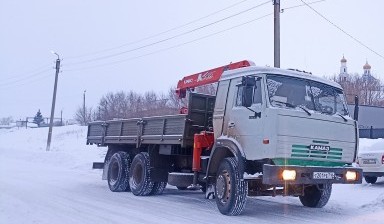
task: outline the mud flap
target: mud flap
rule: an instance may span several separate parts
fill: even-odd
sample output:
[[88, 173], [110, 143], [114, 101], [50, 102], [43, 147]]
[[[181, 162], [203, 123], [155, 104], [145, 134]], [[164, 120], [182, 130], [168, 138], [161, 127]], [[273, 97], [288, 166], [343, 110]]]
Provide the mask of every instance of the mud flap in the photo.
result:
[[206, 189], [205, 198], [208, 199], [215, 199], [215, 193], [214, 195], [215, 190], [214, 186], [211, 184], [209, 184]]
[[92, 169], [104, 169], [104, 163], [102, 162], [93, 162]]

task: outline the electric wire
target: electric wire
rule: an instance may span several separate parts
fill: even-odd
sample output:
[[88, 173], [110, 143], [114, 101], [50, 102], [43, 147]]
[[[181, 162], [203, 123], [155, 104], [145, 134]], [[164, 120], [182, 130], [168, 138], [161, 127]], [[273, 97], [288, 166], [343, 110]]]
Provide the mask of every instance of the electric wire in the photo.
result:
[[73, 69], [65, 70], [67, 72], [77, 71], [81, 70], [90, 69], [98, 67], [102, 67], [110, 65], [117, 64], [133, 60], [140, 58], [158, 53], [172, 49], [180, 47], [184, 45], [185, 45], [196, 42], [200, 40], [205, 39], [212, 36], [237, 28], [264, 18], [273, 15], [273, 13], [269, 13], [269, 14], [264, 15], [255, 19], [239, 24], [223, 30], [206, 35], [202, 37], [198, 38], [169, 47], [165, 48], [155, 51], [145, 54], [125, 59], [109, 63], [101, 64], [93, 66], [85, 67], [77, 69]]
[[260, 7], [269, 3], [271, 1], [267, 1], [265, 2], [257, 5], [247, 9], [231, 15], [207, 24], [191, 30], [172, 36], [167, 38], [138, 47], [131, 49], [112, 54], [111, 54], [104, 56], [78, 62], [71, 63], [65, 65], [70, 66], [80, 64], [88, 63], [90, 62], [97, 61], [109, 58], [114, 57], [145, 48], [171, 40], [176, 38], [202, 29], [213, 25], [229, 19], [247, 12]]
[[[300, 5], [289, 6], [291, 7], [286, 7], [280, 10], [282, 14], [284, 11], [285, 10], [287, 10], [300, 7], [305, 6], [305, 4], [298, 4]], [[314, 4], [326, 1], [327, 0], [317, 0], [319, 1], [314, 1], [307, 3], [310, 4]]]
[[232, 8], [245, 2], [249, 0], [244, 0], [239, 2], [238, 2], [221, 9], [199, 18], [193, 20], [184, 24], [180, 25], [177, 26], [161, 32], [148, 36], [138, 40], [127, 43], [117, 46], [114, 47], [101, 50], [80, 55], [76, 56], [68, 57], [65, 59], [69, 60], [86, 57], [92, 55], [103, 53], [109, 51], [115, 50], [127, 46], [143, 42], [143, 41], [151, 39], [155, 37], [157, 37], [175, 30], [177, 30], [184, 27], [212, 16], [228, 9]]
[[[237, 28], [264, 18], [273, 15], [273, 13], [269, 13], [254, 19], [247, 21], [217, 32], [209, 34], [199, 38], [169, 47], [145, 54], [134, 57], [113, 62], [101, 64], [93, 66], [86, 67], [75, 69], [63, 70], [70, 72], [83, 70], [117, 64], [133, 60], [140, 58], [158, 53], [172, 49], [176, 48], [208, 38], [215, 35]], [[17, 85], [13, 85], [16, 83], [22, 82], [29, 79], [33, 78], [52, 69], [46, 69], [30, 75], [23, 79], [18, 80], [11, 82], [4, 83], [0, 83], [0, 86], [4, 86], [11, 85], [12, 88], [15, 87], [27, 85], [31, 83], [34, 83], [52, 75], [50, 74], [46, 75], [28, 82], [29, 83], [24, 83]], [[308, 4], [313, 4], [321, 2], [326, 0], [320, 0], [318, 1], [310, 2], [281, 9], [281, 12], [285, 12], [283, 11], [295, 8], [304, 6]]]
[[49, 68], [49, 69], [45, 69], [41, 71], [34, 73], [24, 78], [8, 82], [0, 83], [0, 87], [5, 86], [13, 85], [13, 84], [27, 81], [34, 78], [40, 76], [38, 75], [43, 74], [53, 69]]
[[22, 83], [8, 86], [2, 87], [1, 86], [0, 91], [5, 90], [12, 89], [20, 87], [27, 85], [29, 85], [45, 79], [51, 76], [53, 76], [52, 74], [48, 74], [43, 76], [42, 76], [36, 79], [31, 80], [26, 83]]
[[5, 79], [0, 80], [0, 81], [4, 82], [5, 81], [16, 79], [18, 79], [22, 77], [27, 77], [31, 74], [29, 73], [34, 73], [39, 72], [44, 68], [46, 68], [51, 65], [51, 63], [49, 64], [45, 64], [34, 69], [29, 70], [31, 71], [25, 72], [21, 72], [17, 74], [18, 73], [4, 75], [4, 76], [2, 74], [3, 78], [5, 76], [6, 76], [10, 77]]
[[383, 59], [384, 59], [384, 56], [379, 53], [371, 48], [355, 37], [350, 34], [330, 20], [315, 9], [309, 5], [309, 4], [302, 0], [299, 0], [302, 2], [319, 16], [321, 17], [333, 26], [352, 39], [356, 42], [370, 51]]
[[[69, 69], [63, 70], [66, 72], [72, 72], [76, 71], [85, 70], [101, 67], [103, 67], [111, 65], [123, 63], [129, 61], [130, 61], [155, 54], [165, 51], [180, 47], [203, 39], [231, 30], [245, 25], [256, 21], [269, 16], [273, 15], [273, 13], [270, 13], [259, 17], [239, 24], [220, 31], [189, 41], [169, 47], [165, 48], [145, 54], [116, 61], [97, 65], [79, 68]], [[289, 10], [294, 8], [301, 7], [305, 6], [305, 4], [299, 4], [301, 5], [297, 5], [281, 9], [282, 11]], [[314, 4], [325, 1], [326, 0], [320, 0], [318, 1], [314, 1], [307, 4]]]

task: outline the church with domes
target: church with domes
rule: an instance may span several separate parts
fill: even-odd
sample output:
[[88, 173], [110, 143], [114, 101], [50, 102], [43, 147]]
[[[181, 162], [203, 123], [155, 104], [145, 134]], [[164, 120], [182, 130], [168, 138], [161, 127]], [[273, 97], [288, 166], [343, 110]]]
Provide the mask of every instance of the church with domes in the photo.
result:
[[[341, 58], [340, 63], [341, 63], [340, 70], [339, 76], [340, 74], [341, 81], [345, 81], [348, 79], [349, 73], [348, 75], [347, 65], [347, 61], [343, 54], [342, 60]], [[368, 62], [367, 60], [364, 66], [363, 64], [363, 71], [362, 78], [365, 80], [367, 80], [376, 79], [372, 76], [371, 71], [371, 65], [368, 64]]]
[[347, 63], [347, 59], [343, 56], [340, 62], [340, 72], [335, 80], [341, 85], [345, 92], [348, 103], [354, 103], [354, 96], [358, 94], [360, 101], [361, 105], [367, 105], [384, 106], [384, 87], [381, 82], [381, 80], [374, 77], [371, 71], [372, 66], [368, 63], [368, 59], [362, 67], [363, 70], [362, 73], [348, 73]]

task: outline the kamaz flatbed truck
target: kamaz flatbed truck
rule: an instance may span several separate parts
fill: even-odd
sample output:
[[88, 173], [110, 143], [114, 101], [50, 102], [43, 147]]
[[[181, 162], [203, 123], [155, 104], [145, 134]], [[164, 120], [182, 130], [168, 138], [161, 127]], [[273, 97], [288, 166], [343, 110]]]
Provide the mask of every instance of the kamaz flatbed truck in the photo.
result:
[[[177, 94], [181, 97], [189, 97], [187, 111], [182, 114], [91, 122], [88, 127], [87, 144], [95, 144], [109, 147], [105, 157], [103, 176], [107, 181], [111, 191], [131, 191], [134, 195], [143, 196], [161, 194], [168, 183], [180, 189], [200, 189], [205, 192], [207, 198], [215, 198], [219, 211], [226, 215], [239, 215], [243, 210], [248, 196], [297, 196], [303, 205], [309, 207], [324, 207], [329, 200], [333, 184], [354, 184], [362, 182], [362, 170], [351, 165], [356, 159], [358, 147], [358, 128], [356, 119], [352, 119], [349, 114], [342, 88], [338, 84], [301, 71], [256, 66], [251, 61], [242, 61], [185, 77], [178, 82]], [[217, 92], [215, 96], [195, 93], [191, 91], [197, 86], [217, 82]]]

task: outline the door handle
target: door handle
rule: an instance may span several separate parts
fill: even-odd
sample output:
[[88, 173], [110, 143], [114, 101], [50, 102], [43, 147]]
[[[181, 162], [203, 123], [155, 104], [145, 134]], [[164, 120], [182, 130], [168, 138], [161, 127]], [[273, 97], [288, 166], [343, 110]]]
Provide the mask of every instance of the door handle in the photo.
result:
[[235, 127], [235, 123], [233, 122], [229, 122], [228, 124], [228, 128], [234, 128]]

